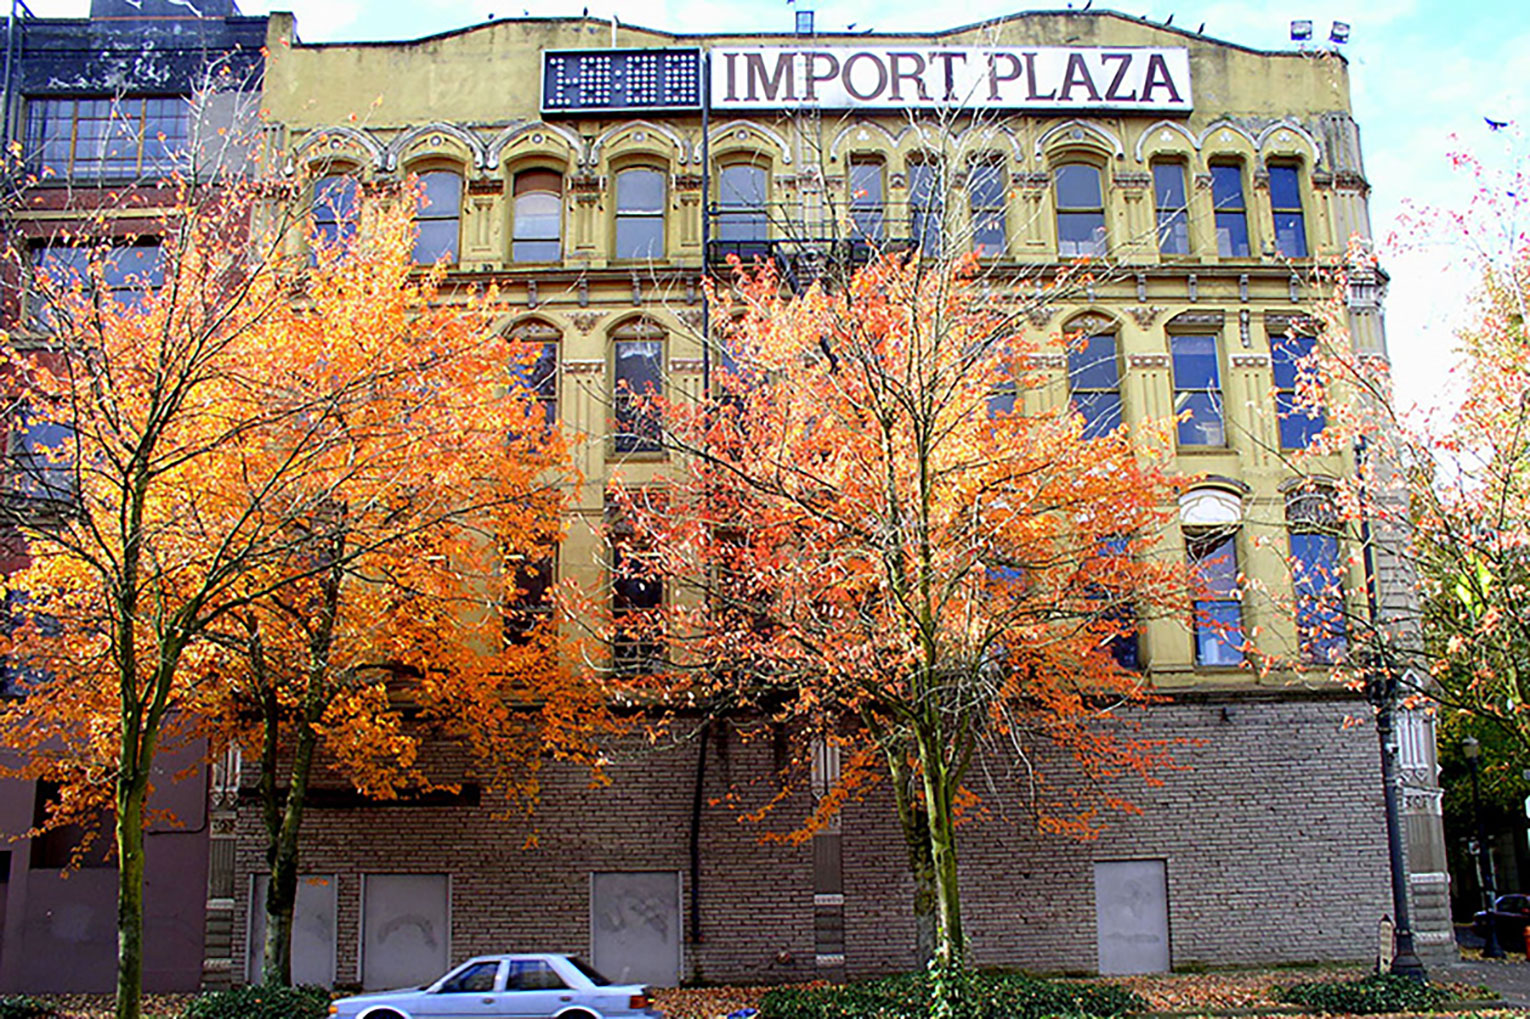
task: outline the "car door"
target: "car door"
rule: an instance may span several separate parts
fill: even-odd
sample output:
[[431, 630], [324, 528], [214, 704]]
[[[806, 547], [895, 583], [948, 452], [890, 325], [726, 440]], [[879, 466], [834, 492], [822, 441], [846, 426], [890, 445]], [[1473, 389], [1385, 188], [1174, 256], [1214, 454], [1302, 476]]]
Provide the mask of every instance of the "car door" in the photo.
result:
[[503, 985], [501, 970], [505, 967], [501, 961], [483, 961], [469, 964], [450, 975], [435, 990], [421, 995], [410, 1007], [410, 1012], [418, 1019], [482, 1019], [510, 1014], [504, 1011], [504, 1000], [506, 996], [500, 989]]
[[534, 957], [510, 959], [504, 995], [504, 1011], [499, 1014], [516, 1019], [546, 1019], [574, 1002], [577, 994], [553, 968], [546, 959]]

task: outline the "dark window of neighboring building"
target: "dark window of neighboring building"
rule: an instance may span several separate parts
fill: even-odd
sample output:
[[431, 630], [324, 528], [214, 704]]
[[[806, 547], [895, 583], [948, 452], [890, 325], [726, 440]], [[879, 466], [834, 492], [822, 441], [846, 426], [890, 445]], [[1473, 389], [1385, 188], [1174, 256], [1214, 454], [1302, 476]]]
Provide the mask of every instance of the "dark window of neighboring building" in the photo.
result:
[[1064, 257], [1101, 257], [1107, 253], [1104, 207], [1100, 169], [1090, 164], [1075, 163], [1059, 166], [1056, 171], [1056, 201], [1059, 254]]
[[613, 670], [620, 674], [642, 674], [653, 670], [658, 663], [661, 649], [653, 629], [653, 613], [662, 606], [663, 588], [661, 581], [647, 572], [643, 547], [632, 534], [617, 532], [612, 536], [612, 609], [614, 626], [613, 643]]
[[768, 237], [767, 196], [768, 182], [766, 168], [745, 163], [735, 163], [721, 167], [718, 176], [718, 194], [716, 224], [718, 240], [729, 246], [727, 250], [745, 259], [759, 252], [747, 247], [751, 242], [764, 242]]
[[925, 258], [938, 258], [942, 251], [942, 239], [945, 193], [943, 164], [933, 158], [909, 163], [908, 178], [910, 237]]
[[1178, 440], [1181, 446], [1224, 446], [1226, 441], [1216, 337], [1209, 335], [1177, 335], [1170, 338], [1174, 393], [1174, 412], [1176, 416], [1189, 412], [1189, 418], [1178, 422]]
[[1190, 253], [1185, 165], [1177, 162], [1159, 162], [1152, 165], [1153, 184], [1156, 210], [1158, 247], [1161, 253], [1167, 255], [1186, 255]]
[[652, 337], [652, 331], [644, 329], [638, 334], [617, 332], [613, 345], [614, 375], [613, 402], [615, 425], [614, 445], [617, 453], [658, 452], [661, 448], [661, 423], [659, 410], [650, 400], [662, 393], [663, 338]]
[[26, 163], [29, 171], [44, 176], [50, 173], [64, 179], [134, 180], [143, 177], [161, 177], [188, 167], [190, 108], [188, 97], [98, 97], [30, 98], [26, 105]]
[[1221, 257], [1250, 257], [1250, 245], [1241, 165], [1235, 164], [1213, 164], [1211, 170], [1218, 253]]
[[550, 427], [559, 421], [559, 357], [561, 336], [552, 326], [540, 322], [533, 322], [517, 327], [514, 332], [515, 340], [532, 348], [530, 353], [534, 359], [518, 363], [512, 370], [515, 382], [531, 393], [541, 407], [546, 424]]
[[316, 181], [313, 188], [313, 217], [315, 234], [318, 240], [327, 245], [345, 244], [355, 235], [359, 210], [359, 186], [355, 178], [348, 175], [328, 175]]
[[[47, 869], [62, 870], [72, 865], [78, 853], [80, 867], [99, 868], [113, 865], [108, 855], [112, 845], [110, 818], [104, 811], [96, 817], [88, 832], [84, 825], [76, 823], [60, 825], [31, 839], [29, 865], [31, 869]], [[58, 801], [60, 790], [58, 784], [40, 780], [36, 784], [33, 827], [42, 827], [49, 818], [49, 804]]]
[[61, 507], [71, 505], [78, 500], [75, 431], [70, 423], [38, 417], [30, 405], [23, 403], [14, 410], [6, 436], [8, 466], [10, 475], [8, 489], [10, 495], [30, 502], [50, 504]]
[[1279, 253], [1289, 258], [1305, 258], [1308, 252], [1299, 171], [1296, 166], [1287, 164], [1274, 164], [1269, 167], [1270, 191], [1276, 243]]
[[[17, 698], [26, 696], [30, 689], [47, 682], [53, 676], [45, 666], [47, 650], [35, 646], [34, 640], [31, 646], [22, 645], [14, 647], [0, 659], [0, 698]], [[45, 616], [30, 616], [27, 607], [30, 601], [27, 592], [12, 589], [6, 592], [0, 617], [6, 638], [12, 638], [30, 622], [41, 637], [54, 637], [60, 633], [56, 619]]]
[[1006, 216], [1007, 180], [1004, 163], [1000, 156], [975, 161], [970, 167], [967, 190], [972, 219], [972, 249], [983, 257], [1002, 257], [1007, 249]]
[[1068, 354], [1069, 387], [1073, 406], [1085, 421], [1081, 437], [1088, 439], [1101, 437], [1115, 430], [1122, 423], [1122, 405], [1116, 337], [1111, 334], [1088, 336], [1080, 348], [1070, 350]]
[[561, 260], [561, 238], [563, 178], [561, 174], [553, 170], [535, 169], [518, 172], [515, 176], [513, 188], [512, 260], [516, 262], [555, 262]]
[[1242, 630], [1235, 531], [1219, 529], [1214, 531], [1185, 533], [1188, 555], [1194, 576], [1203, 587], [1194, 604], [1195, 659], [1197, 665], [1217, 667], [1242, 665], [1244, 643]]
[[421, 189], [421, 204], [416, 216], [417, 233], [413, 259], [416, 264], [430, 265], [443, 258], [449, 263], [456, 263], [458, 259], [462, 192], [462, 176], [448, 169], [424, 172], [419, 177]]
[[884, 166], [880, 159], [858, 158], [850, 163], [848, 179], [850, 212], [853, 228], [853, 240], [879, 242], [883, 236], [885, 213], [883, 177]]
[[616, 222], [615, 257], [619, 259], [661, 259], [665, 257], [664, 215], [665, 195], [665, 181], [663, 172], [649, 168], [634, 168], [618, 172], [616, 176]]
[[1316, 347], [1315, 337], [1282, 335], [1272, 339], [1271, 352], [1280, 445], [1284, 449], [1298, 450], [1307, 448], [1326, 426], [1326, 415], [1321, 408], [1299, 406], [1298, 387], [1304, 363], [1310, 366], [1310, 359]]
[[78, 281], [88, 295], [96, 289], [98, 279], [113, 302], [131, 308], [142, 309], [150, 291], [160, 288], [164, 281], [164, 268], [161, 248], [156, 242], [106, 247], [47, 246], [35, 248], [30, 252], [36, 285], [28, 299], [28, 314], [33, 327], [45, 330], [53, 327], [54, 308], [49, 308], [49, 295], [62, 296]]

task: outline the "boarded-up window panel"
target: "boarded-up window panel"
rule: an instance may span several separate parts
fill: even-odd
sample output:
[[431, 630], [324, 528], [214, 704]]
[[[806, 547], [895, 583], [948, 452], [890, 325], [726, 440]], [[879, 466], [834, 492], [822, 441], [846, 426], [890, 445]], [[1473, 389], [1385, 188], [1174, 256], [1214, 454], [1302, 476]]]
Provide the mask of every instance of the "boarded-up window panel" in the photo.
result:
[[448, 969], [450, 945], [449, 930], [449, 884], [446, 874], [365, 875], [363, 905], [362, 984], [366, 990], [422, 985], [436, 979]]
[[[294, 912], [291, 955], [293, 984], [332, 987], [336, 978], [336, 930], [337, 880], [334, 875], [304, 875], [299, 877]], [[247, 976], [250, 984], [260, 983], [266, 923], [265, 905], [269, 881], [268, 875], [255, 875], [252, 883], [247, 964]]]
[[1125, 860], [1121, 861], [1099, 861], [1094, 864], [1099, 968], [1101, 974], [1118, 974], [1166, 972], [1171, 968], [1167, 900], [1166, 866], [1164, 860]]
[[680, 979], [681, 926], [679, 873], [673, 871], [596, 873], [592, 875], [591, 925], [594, 968], [618, 983], [641, 983], [662, 986], [676, 986]]

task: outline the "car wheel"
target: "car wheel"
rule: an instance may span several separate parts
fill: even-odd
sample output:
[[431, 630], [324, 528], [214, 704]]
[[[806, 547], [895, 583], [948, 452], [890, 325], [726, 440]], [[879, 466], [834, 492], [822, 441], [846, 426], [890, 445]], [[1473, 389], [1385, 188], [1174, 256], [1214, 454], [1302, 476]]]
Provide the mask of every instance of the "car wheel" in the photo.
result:
[[400, 1013], [391, 1009], [382, 1009], [368, 1012], [361, 1015], [358, 1019], [405, 1019], [405, 1017]]
[[596, 1019], [589, 1013], [581, 1010], [572, 1012], [562, 1013], [556, 1019]]

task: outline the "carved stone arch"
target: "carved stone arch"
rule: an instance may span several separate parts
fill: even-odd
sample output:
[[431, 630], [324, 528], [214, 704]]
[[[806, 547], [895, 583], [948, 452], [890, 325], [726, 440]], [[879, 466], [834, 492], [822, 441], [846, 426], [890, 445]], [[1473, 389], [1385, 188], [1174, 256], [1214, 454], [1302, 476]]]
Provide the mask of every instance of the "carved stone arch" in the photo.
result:
[[615, 318], [605, 329], [608, 343], [617, 339], [667, 339], [673, 331], [652, 314], [644, 311], [633, 311]]
[[1270, 146], [1272, 140], [1284, 143], [1281, 134], [1287, 133], [1306, 145], [1310, 159], [1309, 166], [1316, 167], [1322, 162], [1322, 144], [1292, 118], [1286, 118], [1268, 125], [1257, 137], [1257, 149], [1262, 156]]
[[[332, 125], [309, 132], [290, 153], [285, 170], [289, 174], [295, 171], [297, 166], [316, 161], [321, 158], [331, 158], [341, 156], [354, 159], [359, 162], [370, 162], [374, 169], [384, 169], [385, 147], [368, 132], [344, 125]], [[312, 151], [328, 140], [331, 153], [317, 153]], [[358, 158], [357, 148], [361, 154]]]
[[1072, 119], [1054, 125], [1042, 133], [1037, 139], [1034, 146], [1034, 159], [1039, 162], [1043, 160], [1050, 149], [1068, 146], [1081, 146], [1118, 159], [1124, 159], [1125, 151], [1121, 139], [1113, 132], [1096, 122], [1077, 119]]
[[[893, 150], [897, 144], [896, 138], [883, 126], [873, 121], [859, 120], [845, 126], [835, 137], [829, 146], [829, 154], [831, 158], [839, 156], [842, 144], [849, 138], [852, 142], [870, 142], [875, 136], [885, 143], [885, 150]], [[857, 136], [850, 138], [853, 131]]]
[[1203, 130], [1197, 139], [1199, 148], [1204, 154], [1209, 146], [1219, 153], [1232, 153], [1240, 151], [1235, 143], [1240, 137], [1247, 145], [1247, 155], [1251, 157], [1257, 156], [1259, 149], [1259, 142], [1248, 130], [1233, 122], [1225, 119], [1216, 121]]
[[602, 151], [608, 143], [627, 132], [651, 132], [668, 140], [673, 146], [675, 151], [674, 160], [678, 165], [686, 165], [690, 160], [690, 147], [679, 134], [667, 126], [644, 120], [626, 122], [615, 126], [598, 136], [590, 147], [589, 162], [593, 165], [599, 163]]
[[[481, 139], [471, 132], [458, 126], [442, 122], [433, 122], [406, 131], [391, 142], [384, 153], [384, 170], [392, 171], [398, 168], [402, 159], [409, 155], [408, 149], [421, 139], [437, 135], [455, 140], [466, 151], [467, 163], [478, 170], [488, 168], [486, 147]], [[424, 155], [447, 155], [437, 146], [433, 145]], [[454, 158], [461, 158], [463, 153], [455, 153]]]
[[1121, 329], [1121, 321], [1113, 314], [1101, 308], [1091, 308], [1071, 315], [1064, 320], [1061, 329], [1063, 335], [1077, 334], [1088, 336], [1118, 334]]
[[[562, 142], [578, 164], [587, 165], [594, 158], [583, 151], [583, 145], [579, 136], [564, 126], [536, 121], [519, 123], [506, 128], [487, 145], [485, 151], [486, 168], [493, 168], [503, 161], [506, 150], [528, 135], [534, 144], [545, 148], [554, 137]], [[539, 134], [543, 136], [541, 141], [536, 141]]]
[[945, 138], [952, 136], [939, 131], [936, 126], [924, 121], [917, 121], [906, 126], [894, 137], [894, 145], [899, 149], [906, 152], [927, 151], [940, 148]]
[[1165, 329], [1213, 328], [1220, 331], [1226, 324], [1226, 314], [1223, 310], [1200, 308], [1192, 306], [1173, 315], [1164, 323]]
[[[1134, 149], [1134, 159], [1139, 164], [1144, 162], [1144, 148], [1155, 133], [1166, 134], [1173, 132], [1182, 137], [1190, 146], [1193, 152], [1200, 152], [1200, 142], [1180, 123], [1168, 120], [1161, 120], [1147, 127], [1139, 136]], [[1165, 144], [1170, 140], [1161, 137], [1155, 140], [1161, 144]], [[1149, 151], [1149, 156], [1156, 154]]]
[[988, 152], [992, 153], [1001, 152], [1007, 146], [1017, 158], [1024, 158], [1023, 140], [1010, 127], [1000, 124], [986, 123], [982, 125], [973, 124], [962, 130], [952, 134], [960, 158], [966, 160], [974, 153]]
[[[761, 142], [772, 144], [779, 150], [781, 163], [789, 166], [793, 161], [790, 144], [784, 136], [770, 128], [750, 120], [734, 120], [713, 128], [708, 136], [709, 143], [715, 155], [720, 145], [729, 150], [736, 147], [759, 148]], [[758, 140], [751, 145], [746, 140], [750, 134], [758, 136]], [[738, 138], [740, 132], [746, 133], [744, 138]], [[699, 151], [695, 157], [699, 163]]]
[[555, 337], [561, 342], [566, 329], [545, 315], [534, 313], [512, 314], [503, 322], [496, 325], [501, 334], [514, 338], [524, 335], [533, 335], [550, 340]]

